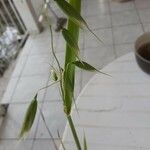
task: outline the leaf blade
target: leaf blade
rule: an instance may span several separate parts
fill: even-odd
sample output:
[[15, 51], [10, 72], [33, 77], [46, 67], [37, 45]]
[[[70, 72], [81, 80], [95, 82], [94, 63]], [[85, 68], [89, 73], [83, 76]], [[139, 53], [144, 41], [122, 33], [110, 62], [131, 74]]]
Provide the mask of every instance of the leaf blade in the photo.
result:
[[74, 86], [73, 88], [74, 84], [71, 82], [70, 78], [69, 65], [71, 64], [68, 64], [66, 68], [66, 70], [64, 70], [63, 75], [63, 85], [64, 95], [63, 99], [64, 105], [64, 110], [67, 115], [69, 115], [71, 111], [72, 104], [73, 92]]
[[67, 1], [63, 0], [53, 0], [56, 1], [56, 2], [61, 9], [73, 22], [81, 28], [86, 27], [87, 27], [87, 25], [85, 21], [81, 16], [74, 8], [74, 7], [71, 6]]
[[28, 108], [23, 122], [20, 133], [18, 137], [19, 137], [19, 139], [23, 137], [31, 128], [35, 119], [36, 114], [37, 110], [37, 93], [34, 98], [31, 102]]
[[77, 67], [84, 70], [94, 72], [95, 71], [105, 75], [110, 76], [109, 74], [102, 72], [97, 69], [91, 65], [86, 62], [82, 61], [83, 62], [78, 61], [75, 61], [71, 63], [73, 64]]
[[83, 140], [84, 146], [84, 150], [88, 150], [87, 145], [87, 143], [86, 138], [84, 133], [84, 142]]
[[80, 60], [79, 55], [79, 47], [76, 40], [73, 36], [67, 29], [63, 29], [62, 32], [62, 34], [66, 42], [71, 48], [71, 50], [72, 48], [77, 58]]

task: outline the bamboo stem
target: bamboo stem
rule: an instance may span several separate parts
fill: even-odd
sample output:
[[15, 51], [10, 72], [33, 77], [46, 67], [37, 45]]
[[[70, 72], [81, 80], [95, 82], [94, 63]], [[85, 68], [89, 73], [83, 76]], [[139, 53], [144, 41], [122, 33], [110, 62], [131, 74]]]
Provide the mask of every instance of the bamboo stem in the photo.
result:
[[72, 132], [76, 145], [78, 149], [79, 150], [81, 150], [81, 148], [78, 136], [76, 132], [76, 130], [74, 124], [70, 115], [68, 117], [67, 115], [68, 122]]

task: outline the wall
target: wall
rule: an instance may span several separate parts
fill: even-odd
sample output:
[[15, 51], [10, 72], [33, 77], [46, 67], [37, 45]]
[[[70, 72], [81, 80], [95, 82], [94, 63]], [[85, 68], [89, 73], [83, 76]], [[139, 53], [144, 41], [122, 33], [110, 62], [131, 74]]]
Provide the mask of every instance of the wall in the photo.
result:
[[[37, 10], [35, 11], [33, 6], [31, 2], [31, 0], [13, 0], [16, 7], [25, 25], [27, 29], [30, 34], [38, 33], [42, 30], [42, 26], [39, 24], [37, 14], [36, 16]], [[37, 3], [36, 7], [40, 5], [37, 5], [40, 3]], [[33, 1], [37, 1], [39, 0], [35, 0]]]
[[35, 11], [36, 15], [39, 17], [40, 14], [44, 3], [44, 0], [31, 0], [31, 2]]

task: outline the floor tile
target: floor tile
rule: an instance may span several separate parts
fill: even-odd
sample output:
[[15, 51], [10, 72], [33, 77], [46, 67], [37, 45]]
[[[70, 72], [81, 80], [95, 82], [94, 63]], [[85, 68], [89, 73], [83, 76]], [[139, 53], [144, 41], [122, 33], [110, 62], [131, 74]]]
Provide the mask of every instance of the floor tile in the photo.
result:
[[[55, 54], [61, 66], [64, 66], [65, 58], [65, 51], [61, 52], [58, 52]], [[57, 63], [54, 57], [54, 60], [53, 67], [59, 68], [58, 67]]]
[[16, 140], [0, 140], [0, 150], [31, 150], [33, 141], [31, 140], [24, 140], [20, 141]]
[[[33, 148], [32, 150], [42, 150], [40, 149], [45, 150], [56, 150], [56, 149], [52, 140], [48, 139], [44, 140], [38, 140], [38, 139], [34, 141]], [[58, 149], [60, 144], [59, 140], [55, 140], [55, 142], [57, 146]]]
[[[61, 99], [60, 89], [59, 88], [59, 84], [55, 84], [47, 88], [45, 96], [44, 101], [50, 101], [48, 102], [53, 101], [57, 101]], [[49, 82], [49, 84], [47, 85], [49, 85], [53, 82]]]
[[49, 66], [52, 65], [53, 61], [53, 57], [49, 55], [32, 55], [29, 57], [28, 58], [23, 71], [22, 74], [22, 76], [27, 76], [38, 75], [45, 74], [49, 74], [50, 70], [51, 67]]
[[135, 41], [138, 37], [139, 36], [143, 33], [141, 25], [127, 25], [129, 26], [115, 27], [113, 28], [113, 32], [114, 36], [115, 44], [121, 44], [130, 43], [134, 43]]
[[150, 23], [144, 23], [143, 26], [144, 26], [144, 30], [145, 32], [149, 32], [150, 30]]
[[122, 44], [120, 45], [115, 45], [115, 49], [117, 56], [118, 57], [119, 57], [128, 53], [129, 52], [135, 51], [134, 50], [134, 44]]
[[12, 75], [12, 77], [19, 77], [21, 74], [24, 68], [25, 64], [27, 60], [27, 56], [26, 55], [24, 56], [20, 56], [16, 63], [16, 65]]
[[111, 28], [106, 28], [108, 29], [103, 29], [95, 30], [94, 32], [103, 42], [103, 43], [97, 40], [91, 33], [87, 31], [85, 34], [85, 49], [88, 48], [101, 46], [106, 45], [112, 45], [113, 43], [112, 36], [112, 32]]
[[112, 1], [110, 3], [110, 8], [112, 13], [118, 13], [119, 12], [131, 10], [135, 10], [135, 7], [133, 2], [131, 1], [132, 2], [120, 3]]
[[10, 103], [11, 99], [17, 85], [17, 83], [19, 79], [17, 78], [11, 78], [6, 89], [2, 99], [1, 102], [4, 103]]
[[[3, 119], [3, 123], [0, 129], [0, 139], [17, 139], [23, 123], [23, 120], [25, 116], [25, 114], [29, 105], [29, 103], [25, 104], [10, 104], [8, 108], [7, 115], [6, 114], [4, 121]], [[31, 129], [26, 138], [27, 139], [33, 139], [35, 136], [36, 129], [38, 118], [38, 112], [37, 112], [35, 120], [33, 125]]]
[[92, 72], [82, 71], [82, 89], [87, 85], [89, 81], [96, 73], [97, 72]]
[[150, 9], [142, 9], [140, 10], [139, 11], [139, 15], [142, 22], [143, 23], [150, 23]]
[[143, 1], [139, 0], [135, 0], [135, 5], [137, 9], [143, 9], [150, 8], [150, 1], [148, 0], [141, 0]]
[[133, 43], [129, 43], [131, 44], [127, 44], [115, 45], [115, 49], [117, 56], [118, 57], [119, 57], [126, 54], [130, 52], [134, 52], [135, 48], [134, 46], [136, 45]]
[[135, 24], [139, 23], [139, 19], [137, 14], [136, 11], [135, 11], [129, 10], [131, 11], [125, 11], [117, 13], [112, 14], [112, 25], [114, 26], [127, 25], [131, 24]]
[[85, 12], [86, 16], [92, 16], [97, 15], [101, 14], [99, 15], [104, 14], [109, 14], [109, 7], [108, 3], [99, 3], [99, 1], [97, 5], [97, 3], [93, 3], [93, 0], [92, 2], [88, 1], [87, 1], [87, 6]]
[[[46, 123], [53, 137], [54, 138], [58, 138], [57, 130], [58, 132], [59, 130], [59, 132], [62, 138], [62, 134], [63, 134], [66, 123], [66, 119], [64, 115], [63, 109], [63, 105], [61, 101], [57, 101], [59, 102], [45, 102], [42, 109], [44, 117], [46, 121]], [[43, 121], [41, 116], [40, 115], [39, 125], [38, 123], [38, 128], [36, 136], [37, 139], [50, 139], [52, 138], [49, 134], [46, 127], [44, 122]]]
[[[13, 96], [12, 98], [12, 102], [27, 102], [31, 101], [31, 100], [40, 88], [41, 88], [45, 87], [48, 79], [48, 75], [42, 75], [40, 76], [34, 76], [22, 77], [19, 81]], [[43, 94], [39, 94], [39, 101], [42, 101], [43, 99]]]
[[111, 27], [111, 24], [110, 15], [93, 15], [95, 16], [88, 17], [85, 19], [91, 29], [94, 29], [107, 28]]
[[93, 48], [89, 48], [85, 49], [84, 53], [84, 57], [85, 61], [89, 63], [99, 69], [103, 66], [104, 60], [106, 61], [106, 59], [108, 60], [109, 58], [114, 57], [114, 51], [112, 46], [98, 46], [100, 47]]

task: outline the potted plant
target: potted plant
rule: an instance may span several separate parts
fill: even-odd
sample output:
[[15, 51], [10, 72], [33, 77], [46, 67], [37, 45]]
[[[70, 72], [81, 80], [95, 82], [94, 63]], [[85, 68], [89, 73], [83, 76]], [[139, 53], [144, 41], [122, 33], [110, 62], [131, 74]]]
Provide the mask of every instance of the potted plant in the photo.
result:
[[[63, 107], [66, 118], [68, 121], [76, 146], [77, 150], [87, 149], [87, 147], [85, 135], [83, 140], [84, 142], [84, 146], [81, 146], [81, 142], [78, 137], [71, 115], [71, 110], [73, 105], [74, 99], [74, 89], [75, 83], [74, 85], [75, 73], [75, 67], [88, 71], [97, 71], [101, 73], [100, 71], [86, 62], [82, 61], [80, 57], [80, 51], [78, 45], [79, 30], [80, 28], [84, 29], [88, 29], [96, 38], [96, 39], [100, 41], [100, 40], [96, 35], [89, 27], [85, 20], [81, 17], [80, 13], [81, 9], [81, 0], [69, 0], [68, 2], [65, 0], [54, 0], [60, 8], [68, 17], [67, 23], [67, 27], [61, 29], [62, 35], [64, 38], [66, 42], [65, 61], [64, 67], [60, 65], [59, 61], [56, 55], [55, 56], [55, 51], [53, 45], [53, 33], [51, 25], [49, 21], [48, 15], [46, 13], [47, 6], [49, 2], [49, 1], [46, 2], [44, 6], [44, 10], [41, 16], [40, 15], [40, 19], [41, 21], [44, 17], [48, 23], [51, 35], [51, 45], [52, 53], [56, 63], [57, 63], [57, 67], [52, 70], [51, 69], [51, 74], [53, 81], [53, 82], [50, 86], [54, 84], [59, 82], [59, 85], [61, 93], [62, 103], [63, 103], [62, 107]], [[37, 100], [37, 96], [39, 91], [45, 88], [48, 88], [48, 86], [38, 90], [38, 91], [31, 102], [26, 113], [26, 114], [21, 130], [19, 137], [22, 138], [27, 131], [28, 133], [32, 126], [37, 110], [38, 101]], [[40, 113], [43, 119], [43, 121], [45, 120], [44, 116], [41, 110], [40, 109]], [[64, 149], [66, 149], [65, 148], [62, 141], [61, 143], [62, 145]]]

